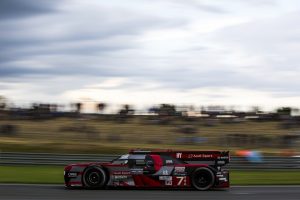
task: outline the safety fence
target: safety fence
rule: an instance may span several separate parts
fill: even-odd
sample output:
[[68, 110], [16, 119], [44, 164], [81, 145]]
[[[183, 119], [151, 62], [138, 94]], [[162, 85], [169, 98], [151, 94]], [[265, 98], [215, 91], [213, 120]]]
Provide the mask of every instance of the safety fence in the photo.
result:
[[[118, 155], [92, 154], [63, 154], [41, 153], [30, 153], [0, 152], [0, 165], [65, 165], [73, 163], [92, 162], [108, 162], [118, 157]], [[268, 157], [263, 157], [260, 162], [251, 162], [245, 158], [239, 157], [231, 157], [230, 165], [225, 166], [231, 169], [300, 169], [300, 157], [280, 157], [270, 156]]]

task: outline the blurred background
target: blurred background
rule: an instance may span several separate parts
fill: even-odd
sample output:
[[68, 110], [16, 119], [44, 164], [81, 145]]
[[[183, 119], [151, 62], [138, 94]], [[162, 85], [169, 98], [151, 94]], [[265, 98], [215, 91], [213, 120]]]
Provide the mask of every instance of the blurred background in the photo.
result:
[[[237, 168], [253, 167], [267, 169], [299, 169], [300, 143], [300, 66], [300, 39], [299, 14], [300, 2], [296, 0], [257, 0], [249, 1], [237, 0], [219, 1], [197, 0], [132, 0], [128, 1], [118, 0], [103, 1], [95, 0], [44, 0], [0, 0], [0, 164], [6, 165], [21, 164], [63, 164], [84, 159], [78, 156], [70, 160], [58, 156], [64, 154], [83, 154], [107, 156], [124, 153], [133, 148], [202, 150], [209, 149], [231, 150]], [[292, 175], [295, 183], [299, 183], [299, 170]], [[10, 177], [0, 177], [0, 182], [13, 181]], [[238, 165], [241, 162], [256, 165]]]
[[[105, 113], [105, 109], [109, 109], [109, 103], [91, 102], [80, 102], [69, 105], [47, 104], [34, 103], [28, 108], [7, 106], [6, 99], [2, 96], [1, 101], [0, 119], [1, 151], [35, 152], [78, 153], [123, 153], [133, 148], [152, 148], [207, 149], [218, 149], [231, 150], [233, 154], [239, 154], [241, 150], [257, 150], [266, 155], [297, 156], [299, 151], [300, 131], [300, 115], [295, 115], [299, 110], [288, 107], [283, 107], [271, 112], [265, 112], [256, 107], [248, 111], [241, 111], [221, 106], [196, 107], [192, 105], [182, 106], [167, 104], [154, 105], [147, 110], [135, 110], [133, 105], [121, 105], [117, 113]], [[84, 113], [85, 108], [94, 109], [94, 113]], [[70, 107], [71, 111], [61, 111], [66, 106]]]

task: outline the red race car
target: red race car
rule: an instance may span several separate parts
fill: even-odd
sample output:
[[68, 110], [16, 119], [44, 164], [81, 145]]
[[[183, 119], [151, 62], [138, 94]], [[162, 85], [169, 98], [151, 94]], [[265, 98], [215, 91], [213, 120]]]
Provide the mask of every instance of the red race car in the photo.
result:
[[81, 187], [95, 189], [105, 188], [109, 186], [115, 187], [120, 186], [125, 187], [148, 188], [194, 188], [198, 190], [207, 190], [213, 188], [229, 188], [229, 171], [221, 168], [230, 161], [230, 156], [228, 151], [183, 151], [161, 150], [156, 151], [138, 150], [132, 150], [127, 154], [119, 157], [107, 163], [94, 163], [72, 164], [65, 167], [64, 171], [65, 187]]

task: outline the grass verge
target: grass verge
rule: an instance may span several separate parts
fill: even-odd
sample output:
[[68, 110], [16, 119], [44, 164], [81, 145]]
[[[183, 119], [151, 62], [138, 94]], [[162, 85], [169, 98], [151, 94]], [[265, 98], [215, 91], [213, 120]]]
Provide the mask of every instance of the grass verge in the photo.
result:
[[[244, 149], [256, 149], [267, 155], [281, 155], [281, 153], [291, 153], [300, 151], [300, 145], [296, 145], [291, 149], [285, 145], [283, 134], [288, 134], [299, 131], [298, 127], [286, 129], [282, 121], [266, 122], [261, 122], [249, 120], [237, 123], [228, 123], [227, 119], [223, 119], [213, 120], [196, 118], [191, 121], [185, 121], [178, 117], [170, 118], [170, 124], [160, 124], [156, 116], [132, 116], [125, 122], [119, 122], [117, 115], [97, 115], [93, 116], [83, 116], [80, 118], [69, 118], [69, 117], [44, 120], [27, 120], [23, 119], [1, 120], [1, 125], [13, 125], [15, 130], [15, 134], [0, 136], [0, 151], [5, 152], [25, 152], [82, 153], [121, 154], [133, 148], [174, 149], [194, 150], [198, 149], [205, 150], [217, 149], [222, 150], [229, 150], [234, 154], [235, 150]], [[239, 142], [240, 134], [244, 134], [246, 142]], [[194, 134], [184, 134], [183, 132], [191, 129]], [[271, 141], [266, 144], [264, 141]], [[239, 135], [235, 137], [234, 133]]]
[[[51, 184], [63, 184], [63, 166], [0, 166], [0, 183], [28, 183]], [[245, 171], [237, 170], [230, 170], [230, 181], [232, 185], [300, 185], [300, 170], [243, 170]]]

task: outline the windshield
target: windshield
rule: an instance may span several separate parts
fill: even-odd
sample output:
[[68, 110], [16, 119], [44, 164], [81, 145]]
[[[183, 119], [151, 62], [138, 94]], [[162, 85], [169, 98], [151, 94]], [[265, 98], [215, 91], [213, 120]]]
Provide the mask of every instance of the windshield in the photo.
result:
[[121, 160], [115, 159], [117, 160], [114, 160], [110, 163], [115, 164], [127, 164], [128, 162], [128, 160]]
[[126, 155], [123, 155], [111, 161], [113, 162], [110, 163], [115, 164], [127, 164], [128, 162], [128, 160], [129, 154], [124, 154]]

